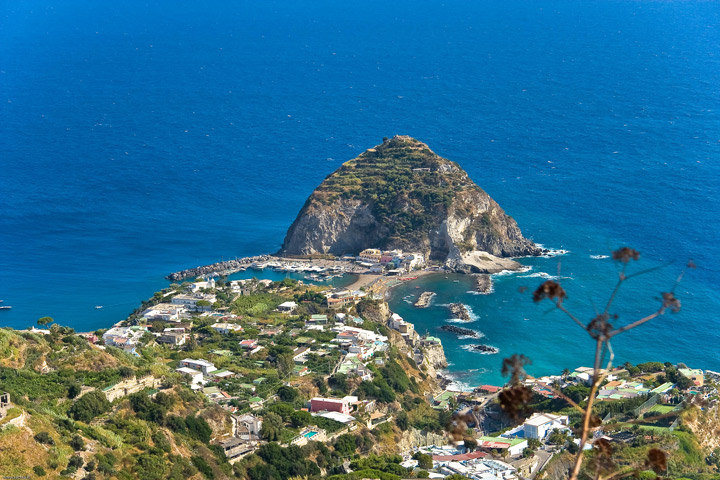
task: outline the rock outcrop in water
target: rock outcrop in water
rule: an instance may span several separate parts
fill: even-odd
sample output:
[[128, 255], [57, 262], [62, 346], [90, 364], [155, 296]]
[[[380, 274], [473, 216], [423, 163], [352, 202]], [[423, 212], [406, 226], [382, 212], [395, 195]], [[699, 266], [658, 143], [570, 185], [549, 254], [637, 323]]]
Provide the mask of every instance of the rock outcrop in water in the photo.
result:
[[484, 354], [495, 354], [499, 352], [499, 349], [493, 346], [481, 344], [476, 344], [478, 345], [472, 345], [471, 348], [472, 350], [477, 351]]
[[452, 314], [457, 318], [463, 321], [469, 322], [473, 320], [472, 319], [469, 314], [468, 308], [464, 304], [460, 303], [452, 303], [448, 305], [448, 307]]
[[440, 327], [441, 330], [448, 331], [455, 334], [463, 336], [477, 337], [478, 336], [477, 332], [473, 331], [473, 330], [455, 326], [453, 325], [444, 325]]
[[475, 283], [475, 290], [480, 293], [486, 294], [491, 292], [493, 288], [493, 284], [492, 279], [489, 274], [481, 274], [476, 276]]
[[436, 294], [433, 292], [423, 292], [415, 303], [414, 306], [418, 308], [427, 308], [429, 305], [431, 300]]
[[543, 251], [523, 236], [515, 221], [454, 162], [440, 157], [421, 142], [406, 136], [396, 136], [346, 162], [326, 179], [309, 197], [288, 231], [281, 250], [283, 255], [356, 254], [366, 248], [399, 249], [422, 252], [430, 259], [444, 262], [449, 268], [461, 272], [491, 273], [519, 267], [517, 263], [503, 257], [538, 255]]

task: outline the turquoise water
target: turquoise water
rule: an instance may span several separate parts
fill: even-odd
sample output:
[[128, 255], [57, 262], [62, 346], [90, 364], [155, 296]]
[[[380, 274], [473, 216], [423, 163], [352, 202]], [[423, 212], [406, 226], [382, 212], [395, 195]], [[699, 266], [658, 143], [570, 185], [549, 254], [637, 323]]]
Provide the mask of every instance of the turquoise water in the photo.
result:
[[[610, 258], [591, 258], [602, 253], [584, 248], [585, 244], [564, 255], [551, 258], [526, 258], [520, 260], [530, 271], [493, 275], [494, 291], [486, 295], [475, 294], [473, 278], [462, 275], [434, 274], [397, 287], [391, 292], [390, 307], [406, 320], [413, 322], [418, 333], [436, 335], [442, 340], [449, 365], [446, 373], [464, 388], [485, 383], [501, 385], [507, 380], [500, 373], [502, 359], [516, 353], [526, 355], [533, 362], [525, 369], [532, 375], [559, 374], [565, 368], [572, 370], [579, 366], [592, 366], [594, 357], [594, 341], [567, 316], [553, 308], [549, 302], [533, 303], [532, 292], [547, 279], [551, 278], [561, 283], [568, 293], [565, 306], [585, 324], [593, 318], [597, 309], [603, 310], [618, 277], [618, 267]], [[698, 343], [709, 346], [720, 345], [720, 336], [715, 328], [705, 329], [702, 339], [686, 333], [692, 329], [704, 330], [704, 325], [693, 325], [693, 319], [703, 317], [704, 296], [711, 294], [710, 289], [698, 290], [697, 282], [692, 281], [678, 284], [675, 294], [682, 299], [683, 307], [679, 314], [667, 313], [636, 329], [624, 333], [613, 339], [614, 363], [656, 361], [685, 362], [701, 368], [717, 369], [719, 364], [716, 350], [711, 347], [698, 353]], [[618, 327], [655, 312], [659, 306], [660, 291], [670, 291], [683, 266], [682, 261], [666, 265], [654, 260], [642, 260], [629, 268], [630, 272], [656, 267], [661, 269], [634, 278], [624, 283], [610, 312], [620, 315], [613, 323]], [[464, 322], [454, 319], [447, 306], [451, 302], [461, 302], [470, 308], [472, 322]], [[476, 331], [481, 338], [462, 337], [439, 329], [447, 323]], [[437, 292], [429, 308], [424, 309], [414, 308], [413, 303], [422, 291]], [[498, 354], [485, 354], [469, 350], [468, 346], [480, 343], [499, 348]]]
[[[589, 257], [628, 244], [641, 251], [646, 265], [677, 262], [627, 287], [619, 304], [633, 315], [647, 310], [689, 256], [700, 266], [678, 290], [684, 310], [617, 340], [618, 358], [670, 360], [720, 370], [717, 240], [720, 236], [720, 56], [720, 10], [715, 2], [553, 0], [545, 2], [438, 1], [354, 2], [164, 2], [131, 0], [120, 3], [35, 0], [2, 3], [0, 11], [0, 298], [14, 309], [0, 312], [0, 326], [27, 327], [46, 314], [81, 331], [105, 327], [124, 318], [144, 299], [167, 284], [164, 274], [224, 259], [276, 251], [309, 193], [340, 164], [395, 133], [416, 136], [439, 154], [458, 162], [519, 224], [524, 234], [537, 242], [573, 252], [558, 259], [526, 260], [538, 272], [555, 274], [560, 259], [572, 301], [587, 319], [612, 283], [613, 265]], [[534, 372], [551, 371], [590, 362], [585, 339], [564, 320], [531, 303], [516, 287], [541, 281], [516, 275], [499, 279], [493, 296], [467, 296], [459, 283], [443, 287], [473, 308], [486, 342], [502, 349], [498, 355], [482, 356], [460, 349], [462, 342], [443, 337], [455, 371], [475, 382], [483, 368], [494, 382], [502, 355], [519, 350], [534, 359]], [[416, 314], [428, 330], [445, 318], [442, 308]]]

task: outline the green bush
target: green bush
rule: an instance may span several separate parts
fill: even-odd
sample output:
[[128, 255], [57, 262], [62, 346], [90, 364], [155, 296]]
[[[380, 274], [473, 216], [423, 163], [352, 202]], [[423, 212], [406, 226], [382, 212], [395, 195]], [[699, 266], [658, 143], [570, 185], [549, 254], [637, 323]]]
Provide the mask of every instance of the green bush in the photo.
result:
[[104, 394], [98, 391], [93, 391], [84, 395], [72, 405], [68, 412], [70, 416], [76, 420], [82, 421], [88, 423], [98, 416], [110, 410], [111, 406]]
[[39, 443], [50, 445], [54, 445], [54, 441], [47, 432], [43, 431], [36, 434], [33, 438]]
[[214, 474], [212, 469], [205, 459], [200, 456], [195, 456], [191, 457], [191, 462], [206, 478], [211, 480], [214, 479]]

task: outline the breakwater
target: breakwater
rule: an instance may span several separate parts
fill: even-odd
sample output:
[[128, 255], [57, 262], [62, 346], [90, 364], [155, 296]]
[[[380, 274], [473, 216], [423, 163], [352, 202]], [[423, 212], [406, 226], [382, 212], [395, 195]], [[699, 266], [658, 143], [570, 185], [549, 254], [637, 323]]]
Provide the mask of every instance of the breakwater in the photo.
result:
[[264, 262], [271, 259], [271, 255], [260, 255], [218, 262], [213, 264], [191, 268], [169, 274], [165, 278], [174, 282], [205, 275], [211, 275], [215, 276], [232, 274], [245, 269], [255, 262]]
[[414, 306], [418, 308], [427, 308], [429, 305], [431, 300], [436, 294], [433, 292], [428, 292], [426, 291], [421, 294]]

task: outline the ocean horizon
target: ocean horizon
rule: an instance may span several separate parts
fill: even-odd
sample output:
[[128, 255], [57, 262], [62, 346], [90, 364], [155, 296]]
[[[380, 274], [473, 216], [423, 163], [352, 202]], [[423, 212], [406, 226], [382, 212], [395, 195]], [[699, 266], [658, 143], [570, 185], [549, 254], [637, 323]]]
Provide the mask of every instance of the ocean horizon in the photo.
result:
[[[690, 258], [697, 264], [675, 290], [683, 308], [620, 336], [614, 344], [616, 362], [671, 361], [720, 372], [720, 267], [715, 254], [720, 233], [720, 72], [720, 11], [713, 2], [563, 1], [513, 3], [435, 1], [341, 4], [323, 0], [306, 5], [283, 1], [196, 4], [128, 1], [121, 6], [42, 0], [6, 3], [0, 11], [0, 262], [0, 298], [13, 309], [0, 311], [0, 327], [28, 328], [44, 315], [82, 332], [111, 326], [168, 283], [165, 274], [230, 258], [276, 252], [307, 196], [343, 162], [397, 134], [410, 135], [459, 165], [515, 219], [526, 237], [549, 248], [567, 250], [565, 256], [520, 259], [530, 270], [495, 277], [492, 295], [472, 295], [471, 277], [425, 277], [393, 290], [389, 305], [419, 330], [441, 337], [451, 364], [447, 371], [462, 385], [503, 382], [499, 369], [503, 357], [522, 352], [533, 360], [529, 373], [550, 374], [592, 362], [589, 340], [578, 327], [544, 304], [532, 304], [531, 292], [546, 278], [558, 278], [568, 290], [567, 306], [588, 321], [603, 304], [617, 277], [617, 265], [605, 256], [623, 245], [639, 250], [642, 258], [631, 269], [656, 268], [624, 285], [616, 304], [620, 324], [652, 311]], [[471, 342], [438, 329], [452, 320], [445, 305], [452, 300], [469, 305], [481, 342], [498, 347], [499, 354], [483, 355], [467, 350]], [[429, 309], [417, 310], [407, 300], [425, 288], [439, 293]]]

